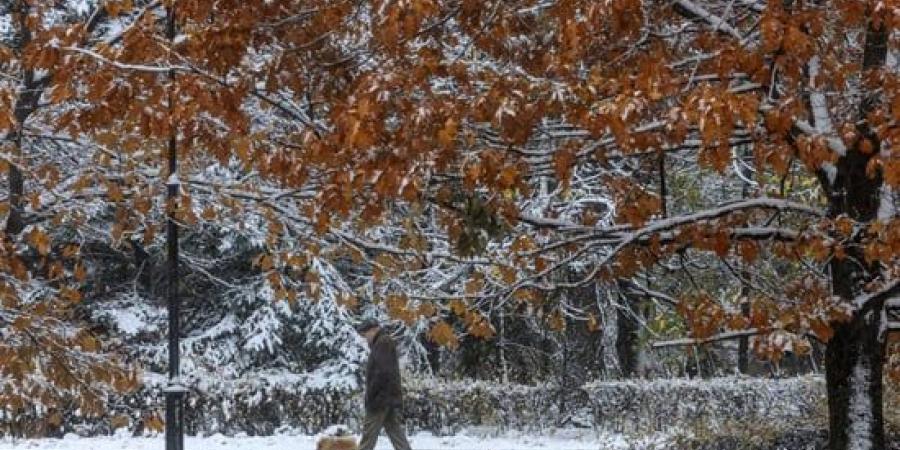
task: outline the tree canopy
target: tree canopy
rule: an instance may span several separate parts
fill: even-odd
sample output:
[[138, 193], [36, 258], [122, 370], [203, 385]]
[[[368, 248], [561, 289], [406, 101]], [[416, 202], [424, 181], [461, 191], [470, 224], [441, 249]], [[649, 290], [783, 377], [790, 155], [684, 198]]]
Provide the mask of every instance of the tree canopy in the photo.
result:
[[[342, 303], [354, 305], [360, 296], [378, 302], [392, 318], [425, 330], [434, 343], [456, 348], [462, 335], [491, 339], [499, 332], [490, 317], [537, 317], [555, 331], [574, 325], [597, 328], [597, 306], [576, 293], [593, 285], [640, 295], [682, 315], [687, 336], [663, 336], [658, 345], [695, 344], [752, 335], [755, 353], [766, 358], [809, 351], [811, 339], [826, 343], [833, 449], [843, 449], [862, 439], [882, 449], [881, 378], [884, 363], [898, 375], [897, 342], [891, 339], [900, 288], [900, 229], [897, 212], [900, 177], [900, 60], [897, 56], [900, 3], [894, 0], [760, 1], [388, 0], [269, 0], [251, 3], [226, 0], [127, 0], [54, 2], [12, 1], [0, 26], [9, 37], [0, 48], [0, 129], [7, 131], [4, 161], [8, 168], [7, 252], [66, 253], [59, 223], [83, 237], [93, 208], [112, 207], [114, 218], [102, 235], [117, 244], [154, 241], [161, 209], [173, 210], [184, 227], [222, 220], [265, 228], [268, 237], [257, 262], [277, 296], [293, 301], [300, 289], [316, 296], [323, 276], [309, 267], [319, 257], [353, 262], [352, 293], [342, 294]], [[74, 297], [59, 278], [84, 276], [76, 264], [46, 262], [52, 297]], [[13, 281], [25, 270], [20, 256], [4, 260], [11, 309], [24, 301], [26, 287]], [[859, 395], [872, 400], [865, 427], [853, 427], [849, 406]], [[165, 173], [165, 149], [172, 138], [183, 161], [177, 174]], [[182, 180], [178, 204], [162, 202], [165, 180]]]

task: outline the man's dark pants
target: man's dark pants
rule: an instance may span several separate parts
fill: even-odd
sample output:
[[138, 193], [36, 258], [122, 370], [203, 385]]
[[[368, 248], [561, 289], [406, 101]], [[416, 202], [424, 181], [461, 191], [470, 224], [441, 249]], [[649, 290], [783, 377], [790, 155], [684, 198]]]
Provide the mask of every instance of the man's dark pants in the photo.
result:
[[362, 436], [358, 450], [370, 450], [374, 449], [380, 432], [383, 427], [395, 450], [411, 450], [402, 426], [400, 412], [394, 408], [388, 408], [381, 411], [367, 411]]

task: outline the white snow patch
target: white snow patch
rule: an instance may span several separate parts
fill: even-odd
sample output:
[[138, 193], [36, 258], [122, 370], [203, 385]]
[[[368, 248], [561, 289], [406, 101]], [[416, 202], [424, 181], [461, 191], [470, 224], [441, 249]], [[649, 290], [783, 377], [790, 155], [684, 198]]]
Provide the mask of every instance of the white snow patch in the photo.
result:
[[114, 327], [122, 332], [125, 336], [133, 336], [143, 332], [153, 332], [157, 330], [159, 325], [158, 319], [166, 314], [163, 308], [154, 307], [142, 301], [141, 298], [128, 295], [125, 295], [105, 309], [95, 313], [95, 319], [107, 321]]
[[850, 422], [849, 433], [849, 449], [854, 450], [870, 450], [872, 446], [871, 438], [873, 421], [871, 400], [868, 392], [870, 385], [868, 364], [864, 358], [860, 357], [853, 369], [851, 376], [851, 392], [849, 418]]
[[88, 14], [91, 10], [91, 6], [87, 0], [73, 0], [69, 2], [69, 8], [79, 15], [84, 15]]
[[879, 208], [877, 214], [877, 218], [882, 221], [887, 221], [893, 218], [897, 213], [895, 202], [895, 194], [892, 188], [886, 184], [881, 187]]
[[821, 167], [825, 173], [828, 180], [831, 185], [833, 185], [837, 177], [837, 169], [835, 165], [829, 162], [824, 162]]
[[[434, 436], [428, 433], [418, 433], [410, 436], [411, 448], [429, 450], [594, 450], [600, 448], [607, 450], [623, 450], [635, 447], [623, 435], [586, 433], [577, 435], [542, 436], [525, 434], [511, 434], [499, 437], [485, 436], [479, 433], [466, 433], [455, 436]], [[74, 435], [59, 439], [15, 440], [0, 440], [0, 450], [7, 450], [27, 448], [33, 450], [157, 450], [164, 447], [164, 437], [135, 438], [119, 433], [113, 436], [89, 438], [80, 438]], [[265, 450], [278, 449], [315, 450], [317, 437], [287, 432], [279, 435], [250, 437], [243, 434], [230, 437], [217, 434], [207, 437], [185, 437], [185, 447], [225, 450]], [[388, 438], [381, 436], [375, 450], [387, 450], [392, 448]]]
[[121, 309], [110, 314], [117, 328], [126, 335], [132, 336], [136, 334], [147, 327], [147, 323], [132, 310], [125, 309]]
[[[886, 66], [891, 69], [897, 70], [900, 69], [900, 56], [894, 46], [889, 46], [889, 48], [886, 57]], [[892, 39], [897, 39], [900, 35], [900, 31], [894, 31], [893, 34]], [[900, 8], [896, 8], [894, 12], [895, 15], [900, 15]]]

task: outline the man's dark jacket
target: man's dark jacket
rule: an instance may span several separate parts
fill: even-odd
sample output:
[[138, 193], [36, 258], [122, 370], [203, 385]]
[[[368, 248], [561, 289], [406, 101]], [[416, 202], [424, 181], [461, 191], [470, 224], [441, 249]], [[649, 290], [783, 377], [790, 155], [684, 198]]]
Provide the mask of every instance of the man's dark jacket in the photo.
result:
[[402, 405], [401, 379], [395, 341], [383, 330], [379, 330], [372, 343], [366, 374], [366, 385], [365, 402], [366, 410], [370, 412], [381, 412], [392, 408], [400, 409]]

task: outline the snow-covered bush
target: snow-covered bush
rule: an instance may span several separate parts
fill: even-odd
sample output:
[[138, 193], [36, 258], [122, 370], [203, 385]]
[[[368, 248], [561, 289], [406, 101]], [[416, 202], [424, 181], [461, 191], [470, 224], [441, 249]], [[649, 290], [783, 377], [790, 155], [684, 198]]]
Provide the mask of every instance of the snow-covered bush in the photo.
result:
[[[823, 380], [814, 376], [779, 380], [744, 378], [725, 378], [709, 380], [665, 380], [622, 382], [599, 382], [564, 391], [552, 385], [530, 386], [480, 382], [407, 379], [405, 383], [404, 415], [408, 429], [428, 431], [438, 434], [452, 434], [468, 427], [535, 432], [562, 427], [578, 427], [637, 435], [661, 432], [673, 432], [684, 426], [718, 429], [739, 423], [757, 422], [804, 423], [823, 414], [825, 397]], [[296, 429], [308, 434], [315, 434], [334, 424], [346, 424], [358, 431], [364, 411], [359, 390], [346, 390], [324, 383], [315, 373], [292, 376], [260, 374], [237, 379], [210, 380], [193, 386], [186, 403], [187, 432], [193, 434], [240, 433], [263, 435], [287, 428]], [[161, 391], [165, 381], [164, 377], [148, 377], [142, 391], [118, 400], [108, 418], [126, 415], [133, 431], [144, 432], [142, 421], [148, 411], [161, 412], [164, 401]], [[87, 424], [91, 433], [102, 433], [111, 430], [103, 421]], [[77, 424], [72, 417], [66, 427], [75, 429]]]

